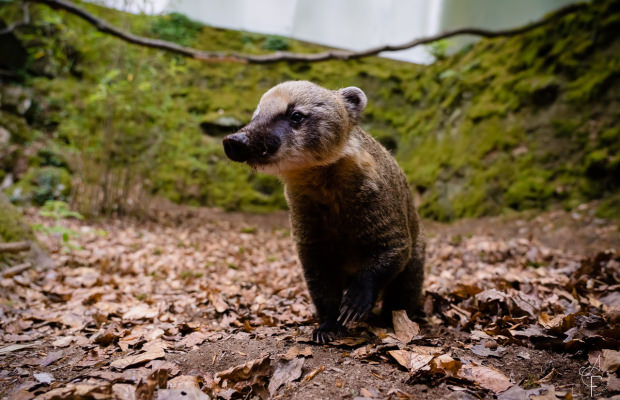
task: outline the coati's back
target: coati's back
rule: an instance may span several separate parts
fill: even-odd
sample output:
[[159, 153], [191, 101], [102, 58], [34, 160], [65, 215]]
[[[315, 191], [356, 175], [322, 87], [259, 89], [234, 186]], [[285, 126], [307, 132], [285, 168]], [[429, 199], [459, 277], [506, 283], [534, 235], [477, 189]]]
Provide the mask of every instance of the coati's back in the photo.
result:
[[279, 84], [264, 95], [250, 123], [239, 132], [224, 139], [225, 152], [233, 160], [246, 162], [257, 169], [277, 174], [283, 180], [291, 211], [291, 222], [306, 280], [320, 319], [320, 325], [313, 335], [316, 341], [326, 342], [342, 331], [347, 323], [361, 319], [373, 306], [380, 293], [384, 292], [384, 316], [390, 318], [392, 310], [405, 309], [412, 316], [420, 311], [420, 297], [423, 274], [424, 248], [417, 215], [405, 176], [389, 152], [362, 130], [357, 121], [366, 103], [366, 97], [360, 89], [353, 87], [332, 91], [308, 82], [296, 81]]

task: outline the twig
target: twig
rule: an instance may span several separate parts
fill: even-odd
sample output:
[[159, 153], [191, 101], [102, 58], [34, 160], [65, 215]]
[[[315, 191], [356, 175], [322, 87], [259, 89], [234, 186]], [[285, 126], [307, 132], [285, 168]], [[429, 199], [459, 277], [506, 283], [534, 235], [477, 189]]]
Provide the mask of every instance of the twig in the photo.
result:
[[31, 263], [27, 263], [19, 264], [2, 271], [2, 277], [5, 278], [10, 278], [23, 272], [28, 269], [32, 266]]
[[22, 7], [23, 17], [21, 21], [18, 21], [2, 29], [0, 29], [0, 36], [5, 35], [12, 32], [16, 29], [22, 26], [28, 25], [30, 22], [30, 16], [29, 12], [28, 3], [24, 2], [22, 2]]
[[375, 47], [360, 51], [332, 50], [318, 53], [306, 54], [287, 52], [277, 52], [261, 55], [245, 54], [234, 52], [211, 52], [183, 46], [167, 41], [137, 36], [122, 30], [78, 7], [72, 2], [65, 0], [29, 0], [33, 2], [45, 4], [53, 8], [62, 9], [83, 19], [94, 26], [100, 31], [117, 37], [128, 42], [146, 47], [160, 49], [203, 61], [210, 62], [230, 62], [264, 64], [285, 61], [317, 62], [335, 59], [346, 60], [373, 56], [385, 51], [399, 51], [459, 35], [469, 34], [488, 38], [517, 35], [535, 29], [563, 16], [584, 9], [588, 3], [580, 3], [568, 5], [557, 10], [538, 21], [517, 28], [498, 30], [489, 30], [472, 27], [461, 28], [447, 31], [434, 35], [416, 39], [397, 45], [386, 45]]
[[27, 241], [23, 241], [19, 242], [16, 242], [0, 243], [0, 254], [3, 253], [16, 253], [29, 250], [31, 247], [31, 243]]

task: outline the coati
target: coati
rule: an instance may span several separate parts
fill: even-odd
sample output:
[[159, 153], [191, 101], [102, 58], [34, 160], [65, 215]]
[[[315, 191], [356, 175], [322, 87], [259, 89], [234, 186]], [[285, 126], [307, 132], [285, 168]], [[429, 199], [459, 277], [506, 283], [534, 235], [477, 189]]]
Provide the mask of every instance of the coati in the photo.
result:
[[423, 281], [424, 242], [421, 234], [419, 220], [405, 176], [389, 152], [362, 129], [357, 122], [368, 101], [364, 92], [355, 86], [332, 91], [307, 81], [288, 81], [273, 87], [263, 95], [250, 122], [236, 133], [227, 136], [222, 140], [226, 155], [234, 161], [243, 162], [260, 171], [278, 175], [284, 184], [293, 234], [309, 291], [317, 310], [320, 323], [313, 333], [313, 341], [326, 344], [340, 334], [349, 322], [361, 320], [373, 307], [382, 291], [383, 295], [383, 315], [391, 320], [391, 310], [404, 309], [412, 317], [421, 311], [421, 288]]

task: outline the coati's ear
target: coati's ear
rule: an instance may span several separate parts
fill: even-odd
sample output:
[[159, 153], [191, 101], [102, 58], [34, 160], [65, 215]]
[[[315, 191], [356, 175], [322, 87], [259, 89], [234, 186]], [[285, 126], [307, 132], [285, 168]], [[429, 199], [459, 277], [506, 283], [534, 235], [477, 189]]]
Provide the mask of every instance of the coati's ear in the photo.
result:
[[346, 107], [349, 114], [353, 120], [357, 120], [359, 116], [365, 107], [367, 103], [367, 98], [364, 92], [360, 89], [356, 87], [341, 88], [338, 92], [343, 98]]

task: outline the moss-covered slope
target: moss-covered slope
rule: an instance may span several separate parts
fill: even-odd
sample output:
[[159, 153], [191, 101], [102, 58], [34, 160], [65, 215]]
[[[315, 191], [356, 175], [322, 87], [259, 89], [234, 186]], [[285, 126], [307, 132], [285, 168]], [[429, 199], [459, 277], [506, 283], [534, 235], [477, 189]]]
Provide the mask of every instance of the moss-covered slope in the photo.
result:
[[[57, 168], [67, 168], [74, 176], [72, 195], [83, 212], [129, 208], [142, 202], [144, 192], [163, 195], [175, 201], [260, 212], [286, 206], [277, 180], [226, 160], [221, 149], [220, 136], [247, 122], [261, 94], [276, 83], [291, 79], [307, 79], [332, 88], [355, 85], [365, 89], [370, 99], [363, 122], [365, 128], [392, 149], [420, 196], [422, 214], [442, 220], [500, 212], [506, 209], [544, 208], [556, 203], [572, 206], [587, 199], [608, 198], [606, 206], [613, 213], [618, 185], [620, 34], [619, 0], [593, 2], [587, 12], [576, 14], [519, 37], [484, 41], [428, 67], [375, 58], [361, 60], [267, 65], [209, 64], [131, 45], [99, 33], [78, 18], [40, 6], [31, 6], [36, 26], [20, 31], [18, 37], [30, 53], [23, 84], [34, 89], [38, 103], [25, 122], [13, 122], [12, 140], [37, 144], [34, 150], [12, 155], [16, 159], [26, 159], [31, 168], [51, 167], [61, 181]], [[286, 48], [299, 52], [319, 51], [321, 47], [281, 38], [205, 27], [179, 15], [156, 17], [134, 16], [87, 4], [81, 6], [132, 32], [206, 49], [263, 52]], [[18, 8], [10, 4], [0, 9], [0, 17], [8, 21], [18, 18]], [[27, 177], [37, 187], [36, 172], [16, 171], [16, 177]], [[2, 125], [16, 116], [3, 106]], [[48, 195], [59, 197], [57, 186]]]

